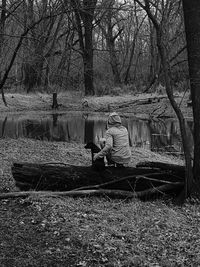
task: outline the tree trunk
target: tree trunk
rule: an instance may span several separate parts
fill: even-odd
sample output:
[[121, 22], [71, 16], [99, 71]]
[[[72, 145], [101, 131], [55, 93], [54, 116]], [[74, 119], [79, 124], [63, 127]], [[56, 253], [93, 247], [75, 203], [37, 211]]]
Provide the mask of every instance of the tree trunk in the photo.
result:
[[36, 83], [36, 71], [32, 63], [30, 62], [24, 62], [23, 65], [23, 71], [24, 81], [24, 85], [26, 89], [27, 93], [31, 92], [34, 87]]
[[[30, 31], [30, 38], [25, 42], [29, 47], [28, 51], [30, 53], [26, 55], [25, 60], [23, 64], [24, 84], [27, 92], [30, 92], [35, 86], [38, 87], [42, 85], [43, 81], [43, 67], [45, 59], [44, 53], [52, 30], [54, 25], [55, 19], [52, 15], [48, 16], [49, 8], [47, 4], [48, 0], [43, 0], [41, 3], [39, 15], [41, 20], [41, 22], [36, 29], [32, 28]], [[30, 25], [35, 23], [36, 19], [34, 7], [34, 0], [28, 0], [25, 12], [27, 13], [25, 16], [24, 28], [27, 29], [31, 26]], [[54, 45], [54, 40], [53, 43]]]
[[[146, 14], [143, 18], [140, 24], [139, 23], [137, 15], [137, 10], [136, 5], [135, 3], [134, 13], [136, 20], [135, 26], [136, 28], [134, 32], [134, 36], [131, 48], [130, 49], [130, 54], [127, 69], [126, 67], [124, 82], [126, 84], [130, 83], [129, 82], [130, 76], [130, 72], [133, 60], [135, 53], [137, 40], [140, 29], [143, 24], [144, 21], [146, 17]], [[136, 63], [135, 65], [137, 65], [137, 62]], [[136, 60], [137, 61], [137, 57]]]
[[111, 0], [108, 6], [106, 19], [106, 29], [104, 29], [105, 26], [101, 26], [102, 31], [106, 38], [106, 42], [109, 55], [110, 59], [110, 63], [113, 75], [114, 83], [116, 86], [121, 84], [121, 81], [119, 69], [119, 63], [116, 52], [115, 43], [116, 39], [119, 35], [120, 31], [118, 33], [114, 34], [114, 26], [112, 21], [113, 17], [113, 13], [114, 5], [115, 1]]
[[53, 94], [53, 98], [52, 109], [57, 109], [58, 107], [57, 97], [57, 93], [55, 91]]
[[86, 24], [85, 27], [85, 46], [83, 58], [84, 66], [84, 75], [85, 91], [85, 95], [94, 95], [93, 76], [93, 53], [92, 34], [92, 25], [90, 25], [90, 26]]
[[200, 153], [200, 95], [200, 52], [199, 48], [200, 44], [200, 0], [182, 0], [184, 14], [187, 45], [189, 70], [191, 90], [191, 94], [193, 110], [194, 124], [194, 156], [193, 173], [194, 177], [195, 185], [192, 190], [192, 194], [196, 193], [200, 196], [200, 159], [199, 161]]
[[116, 54], [114, 41], [109, 39], [108, 37], [107, 40], [108, 47], [110, 58], [110, 62], [111, 66], [114, 79], [114, 84], [116, 85], [120, 85], [121, 83], [120, 75], [118, 67], [119, 63], [118, 64], [117, 56]]
[[[35, 70], [32, 63], [33, 59], [34, 42], [36, 38], [35, 37], [35, 30], [31, 28], [30, 33], [31, 38], [29, 39], [25, 39], [26, 44], [24, 44], [28, 47], [30, 46], [28, 55], [25, 51], [25, 54], [24, 61], [22, 65], [23, 77], [23, 82], [27, 92], [28, 93], [31, 91], [34, 86], [35, 82]], [[34, 23], [34, 13], [33, 2], [32, 0], [28, 0], [26, 3], [24, 0], [24, 31], [26, 31], [31, 24]]]
[[93, 23], [94, 11], [96, 6], [97, 0], [83, 0], [84, 10], [81, 14], [84, 26], [85, 38], [85, 47], [83, 56], [84, 66], [84, 71], [85, 91], [85, 95], [94, 95], [93, 74], [93, 34], [92, 36], [93, 30]]
[[158, 48], [160, 53], [162, 66], [163, 69], [166, 88], [166, 92], [172, 106], [178, 118], [179, 122], [182, 140], [184, 152], [186, 168], [185, 187], [185, 198], [187, 198], [190, 194], [193, 182], [192, 164], [192, 160], [191, 155], [192, 157], [191, 145], [188, 141], [187, 125], [183, 115], [175, 100], [173, 95], [173, 91], [171, 81], [171, 74], [169, 61], [166, 53], [165, 46], [162, 42], [161, 38], [161, 34], [160, 30], [158, 30], [157, 35], [157, 40]]
[[[2, 56], [2, 52], [4, 40], [5, 23], [6, 21], [6, 0], [2, 0], [1, 12], [0, 21], [0, 59]], [[3, 86], [1, 88], [2, 99], [5, 105], [6, 107], [7, 105], [7, 103], [5, 98]], [[0, 71], [0, 81], [2, 76], [1, 73], [1, 69]]]
[[[83, 61], [84, 75], [85, 95], [94, 95], [93, 74], [93, 44], [92, 40], [93, 26], [94, 13], [96, 6], [97, 0], [83, 0], [81, 4], [81, 0], [71, 0], [71, 3], [73, 7], [76, 19], [77, 29], [79, 37], [79, 41], [80, 47], [82, 54]], [[83, 24], [83, 29], [82, 27]], [[83, 30], [84, 27], [84, 32]]]

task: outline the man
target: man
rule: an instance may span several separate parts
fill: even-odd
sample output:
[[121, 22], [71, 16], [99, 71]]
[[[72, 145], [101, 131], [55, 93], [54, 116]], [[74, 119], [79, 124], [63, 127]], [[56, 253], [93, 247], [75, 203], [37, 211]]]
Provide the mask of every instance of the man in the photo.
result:
[[109, 115], [107, 123], [107, 129], [105, 137], [106, 138], [102, 141], [104, 142], [104, 146], [101, 151], [94, 156], [94, 161], [97, 159], [102, 158], [106, 155], [108, 162], [108, 164], [115, 164], [118, 166], [125, 165], [123, 164], [128, 164], [131, 158], [131, 151], [129, 145], [128, 131], [127, 130], [121, 123], [121, 119], [119, 115], [115, 112], [114, 112]]

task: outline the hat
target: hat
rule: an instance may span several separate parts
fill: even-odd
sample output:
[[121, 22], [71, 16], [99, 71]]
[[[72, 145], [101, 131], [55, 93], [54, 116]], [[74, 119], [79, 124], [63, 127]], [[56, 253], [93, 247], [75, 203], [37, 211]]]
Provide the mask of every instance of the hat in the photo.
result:
[[108, 124], [111, 125], [117, 124], [121, 124], [121, 119], [119, 115], [115, 112], [114, 112], [110, 114], [108, 118]]

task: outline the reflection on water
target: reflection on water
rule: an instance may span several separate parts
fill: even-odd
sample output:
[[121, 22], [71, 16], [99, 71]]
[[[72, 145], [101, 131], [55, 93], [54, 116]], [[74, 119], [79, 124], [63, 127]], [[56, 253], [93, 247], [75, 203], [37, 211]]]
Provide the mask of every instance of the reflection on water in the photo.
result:
[[[29, 138], [52, 141], [61, 141], [81, 143], [83, 144], [92, 141], [98, 143], [100, 138], [105, 135], [106, 127], [106, 116], [71, 114], [61, 114], [63, 115], [54, 114], [52, 115], [45, 115], [42, 119], [12, 116], [6, 117], [4, 119], [0, 119], [0, 137], [2, 138], [6, 137], [15, 138], [23, 137], [24, 138]], [[140, 147], [153, 150], [154, 151], [158, 151], [162, 150], [174, 153], [181, 152], [182, 148], [180, 140], [180, 135], [178, 123], [174, 120], [158, 121], [157, 122], [140, 120], [132, 117], [127, 118], [122, 118], [123, 125], [126, 126], [129, 132], [130, 144], [131, 146]]]

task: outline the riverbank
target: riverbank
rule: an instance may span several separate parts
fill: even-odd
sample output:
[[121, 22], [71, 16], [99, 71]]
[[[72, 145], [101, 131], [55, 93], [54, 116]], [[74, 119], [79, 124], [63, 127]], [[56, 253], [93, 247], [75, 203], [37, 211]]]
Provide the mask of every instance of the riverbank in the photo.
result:
[[[150, 116], [155, 117], [159, 116], [164, 117], [174, 117], [176, 116], [172, 108], [166, 95], [150, 94], [129, 94], [114, 96], [103, 96], [99, 97], [95, 96], [89, 97], [84, 97], [81, 93], [77, 92], [68, 92], [62, 93], [58, 93], [57, 99], [59, 106], [57, 110], [53, 112], [81, 111], [86, 113], [93, 112], [104, 112], [117, 111], [121, 114], [131, 114], [140, 117], [142, 116], [146, 118]], [[3, 103], [1, 99], [0, 104], [0, 114], [10, 113], [12, 112], [16, 113], [31, 112], [37, 113], [43, 111], [52, 112], [52, 94], [47, 94], [41, 93], [29, 94], [9, 93], [5, 95], [7, 102], [8, 106], [6, 107]], [[192, 111], [191, 107], [187, 107], [188, 95], [184, 95], [180, 93], [176, 93], [175, 97], [177, 102], [180, 106], [183, 113], [185, 117], [190, 118], [192, 117]], [[149, 103], [144, 101], [144, 100], [150, 99]]]
[[[200, 265], [200, 227], [200, 208], [198, 204], [192, 205], [188, 203], [181, 207], [177, 207], [168, 202], [160, 200], [149, 202], [142, 202], [136, 199], [130, 201], [109, 199], [108, 197], [96, 198], [38, 197], [13, 200], [0, 200], [0, 259], [1, 267], [49, 266], [62, 267], [66, 266], [73, 267], [77, 266], [88, 267], [123, 267], [142, 266], [151, 267], [196, 266]], [[0, 139], [0, 192], [18, 191], [12, 178], [11, 167], [14, 162], [28, 162], [43, 163], [56, 162], [77, 165], [91, 165], [91, 153], [84, 149], [84, 145], [74, 143], [41, 141], [29, 139], [6, 139]], [[9, 106], [5, 108], [1, 103], [0, 112], [3, 116], [11, 112], [22, 114], [48, 112], [52, 112], [51, 107], [52, 96], [40, 94], [27, 96], [25, 95], [11, 94], [9, 98], [6, 94]], [[104, 107], [111, 103], [130, 101], [130, 97], [89, 97], [83, 99], [79, 96], [70, 96], [66, 97], [59, 95], [58, 102], [64, 101], [58, 112], [70, 110], [89, 112], [102, 111]], [[132, 160], [129, 166], [133, 166], [140, 161], [151, 160], [184, 164], [176, 158], [154, 153], [148, 150], [132, 148]], [[147, 116], [149, 111], [156, 108], [148, 105], [141, 106], [141, 113], [135, 112]], [[127, 110], [119, 109], [119, 113], [124, 114], [136, 111], [136, 107], [129, 106]]]
[[[200, 262], [200, 227], [200, 208], [198, 204], [192, 205], [188, 203], [181, 207], [177, 207], [168, 202], [160, 200], [149, 202], [142, 202], [136, 199], [130, 201], [122, 200], [113, 200], [106, 197], [102, 198], [37, 197], [23, 199], [11, 200], [0, 200], [0, 258], [2, 267], [49, 266], [62, 267], [66, 266], [99, 267], [103, 266], [112, 267], [144, 266], [148, 267], [163, 266], [198, 266]], [[0, 139], [1, 154], [0, 161], [1, 192], [14, 191], [16, 190], [11, 173], [12, 162], [58, 162], [76, 165], [91, 165], [91, 154], [80, 144], [61, 142], [50, 142], [27, 139]], [[149, 160], [178, 163], [177, 159], [158, 154], [145, 150], [132, 148], [132, 160], [130, 164], [132, 167], [140, 161]]]

